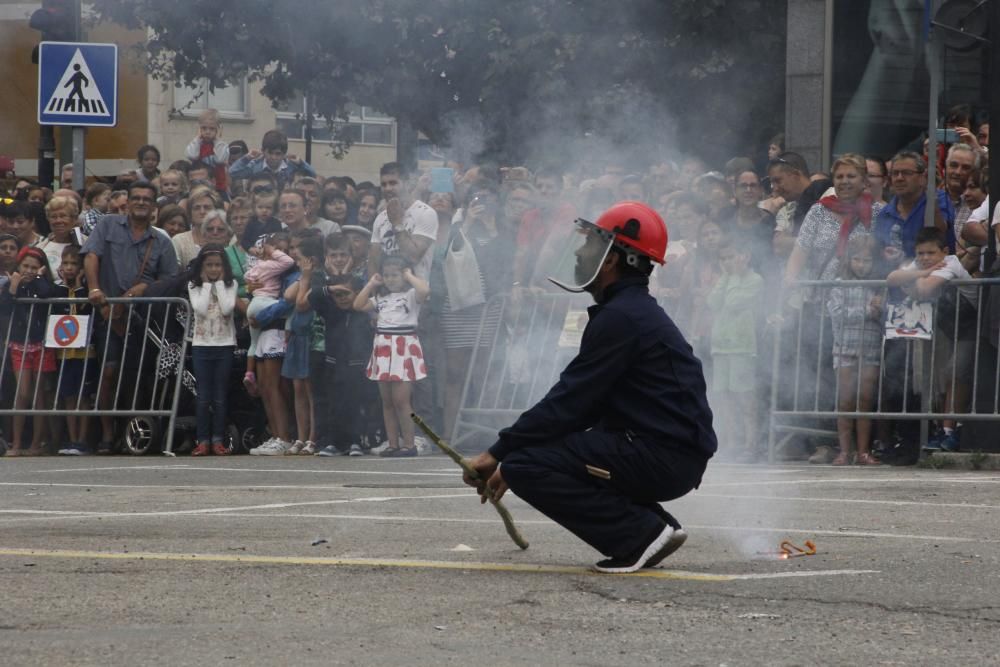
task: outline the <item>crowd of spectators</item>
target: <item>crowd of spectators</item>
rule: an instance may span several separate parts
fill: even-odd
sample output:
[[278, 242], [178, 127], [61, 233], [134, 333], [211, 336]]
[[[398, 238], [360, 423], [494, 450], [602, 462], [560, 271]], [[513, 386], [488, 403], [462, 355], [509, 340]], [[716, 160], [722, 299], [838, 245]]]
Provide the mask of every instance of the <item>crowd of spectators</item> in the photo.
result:
[[[806, 345], [821, 345], [818, 373], [833, 372], [840, 410], [871, 411], [882, 365], [898, 363], [882, 353], [886, 292], [866, 287], [795, 290], [796, 280], [884, 279], [915, 298], [934, 299], [949, 280], [978, 274], [989, 229], [986, 198], [986, 123], [973, 127], [968, 114], [953, 110], [947, 122], [964, 131], [930, 166], [920, 147], [890, 156], [840, 155], [828, 173], [816, 172], [777, 135], [759, 156], [733, 158], [716, 171], [696, 156], [679, 156], [646, 166], [602, 157], [586, 164], [465, 165], [452, 162], [417, 174], [395, 161], [382, 166], [378, 183], [319, 173], [289, 151], [287, 138], [277, 129], [266, 133], [258, 150], [223, 138], [218, 114], [209, 109], [199, 116], [198, 135], [166, 170], [155, 145], [138, 148], [136, 169], [71, 190], [72, 166], [63, 167], [57, 189], [18, 179], [0, 207], [0, 334], [3, 345], [2, 407], [25, 411], [2, 424], [11, 455], [108, 453], [121, 431], [113, 417], [25, 418], [34, 407], [73, 404], [81, 411], [111, 408], [127, 342], [108, 298], [166, 294], [186, 297], [191, 305], [190, 351], [197, 392], [197, 429], [190, 455], [228, 455], [226, 428], [235, 362], [245, 391], [265, 412], [268, 436], [250, 455], [415, 456], [422, 445], [408, 416], [416, 405], [447, 434], [456, 420], [467, 371], [481, 331], [497, 327], [497, 296], [555, 290], [547, 280], [579, 217], [592, 220], [615, 201], [640, 200], [659, 209], [669, 228], [668, 261], [651, 276], [651, 290], [685, 334], [706, 368], [723, 457], [759, 461], [766, 439], [774, 334], [794, 321]], [[901, 439], [890, 423], [838, 419], [839, 449], [820, 445], [811, 450], [813, 463], [877, 465]], [[93, 314], [91, 345], [79, 351], [45, 348], [44, 309], [29, 307], [32, 300], [57, 296], [86, 298], [64, 312]], [[941, 172], [933, 228], [923, 228], [928, 168]], [[970, 399], [962, 382], [942, 396], [958, 412]], [[957, 423], [945, 421], [934, 443], [954, 449]], [[966, 371], [969, 349], [953, 344], [947, 363]], [[782, 362], [795, 352], [795, 336], [778, 351]], [[793, 400], [781, 386], [779, 401]], [[53, 376], [60, 365], [58, 397]]]

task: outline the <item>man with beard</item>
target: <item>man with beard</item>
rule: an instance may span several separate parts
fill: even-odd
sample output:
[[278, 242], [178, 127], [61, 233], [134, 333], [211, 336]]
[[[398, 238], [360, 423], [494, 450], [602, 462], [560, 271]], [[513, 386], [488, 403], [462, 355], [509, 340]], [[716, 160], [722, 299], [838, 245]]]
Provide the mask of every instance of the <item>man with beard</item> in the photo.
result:
[[436, 238], [438, 223], [437, 213], [426, 204], [411, 197], [409, 187], [409, 174], [403, 165], [397, 162], [383, 164], [380, 170], [380, 181], [382, 195], [386, 202], [386, 208], [374, 219], [369, 255], [368, 265], [371, 273], [378, 271], [383, 256], [402, 255], [412, 264], [414, 275], [425, 280], [429, 277], [433, 254], [430, 249]]
[[[170, 238], [152, 225], [157, 193], [156, 187], [147, 182], [134, 182], [128, 188], [127, 215], [107, 215], [102, 217], [80, 252], [83, 257], [90, 302], [100, 309], [102, 317], [97, 321], [95, 329], [95, 348], [104, 355], [98, 408], [102, 410], [111, 409], [115, 392], [116, 378], [121, 366], [126, 346], [122, 325], [116, 333], [113, 312], [106, 298], [121, 297], [141, 297], [152, 282], [175, 276], [178, 270], [177, 258]], [[101, 416], [102, 436], [98, 453], [109, 453], [113, 440], [113, 423], [110, 416]], [[129, 349], [139, 347], [139, 343], [133, 343]], [[137, 334], [134, 325], [129, 333]]]
[[628, 573], [655, 566], [683, 544], [687, 536], [679, 524], [659, 503], [681, 497], [699, 485], [709, 459], [717, 449], [702, 367], [681, 333], [648, 292], [648, 278], [655, 262], [662, 264], [667, 244], [667, 229], [656, 211], [639, 202], [623, 202], [610, 207], [594, 224], [580, 219], [569, 237], [577, 243], [574, 277], [551, 281], [572, 292], [588, 291], [598, 304], [591, 307], [579, 351], [547, 395], [509, 427], [500, 431], [496, 445], [468, 462], [479, 473], [479, 480], [465, 479], [484, 497], [500, 498], [510, 487], [518, 496], [607, 556], [593, 567], [603, 573]]

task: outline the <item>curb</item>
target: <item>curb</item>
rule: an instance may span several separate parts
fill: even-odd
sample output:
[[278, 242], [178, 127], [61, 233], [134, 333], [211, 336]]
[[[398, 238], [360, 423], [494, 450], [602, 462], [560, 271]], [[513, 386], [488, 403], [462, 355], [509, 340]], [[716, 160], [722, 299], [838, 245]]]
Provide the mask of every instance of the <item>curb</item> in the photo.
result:
[[929, 454], [918, 463], [918, 467], [934, 469], [993, 470], [1000, 470], [1000, 454], [996, 453], [970, 452], [934, 452]]

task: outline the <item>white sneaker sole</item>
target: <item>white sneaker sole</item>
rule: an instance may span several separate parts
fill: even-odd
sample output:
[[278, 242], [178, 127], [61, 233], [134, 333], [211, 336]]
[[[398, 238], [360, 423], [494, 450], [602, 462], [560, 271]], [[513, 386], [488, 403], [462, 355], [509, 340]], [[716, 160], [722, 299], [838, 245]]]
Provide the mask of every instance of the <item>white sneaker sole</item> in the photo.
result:
[[686, 541], [688, 536], [682, 527], [674, 530], [667, 542], [661, 550], [653, 555], [643, 566], [643, 569], [656, 567], [661, 562], [679, 549]]
[[592, 568], [595, 572], [610, 574], [624, 574], [636, 572], [644, 567], [658, 557], [657, 563], [666, 556], [659, 557], [659, 554], [667, 549], [674, 531], [672, 527], [667, 524], [663, 530], [646, 548], [641, 556], [632, 565], [614, 567], [602, 566], [598, 564], [593, 565]]

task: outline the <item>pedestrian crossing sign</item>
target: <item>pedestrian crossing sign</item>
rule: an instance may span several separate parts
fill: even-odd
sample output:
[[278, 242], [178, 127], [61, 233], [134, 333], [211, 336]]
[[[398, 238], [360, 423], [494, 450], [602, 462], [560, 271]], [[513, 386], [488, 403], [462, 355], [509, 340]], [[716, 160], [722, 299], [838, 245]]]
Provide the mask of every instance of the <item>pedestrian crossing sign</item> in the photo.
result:
[[115, 126], [117, 122], [117, 44], [41, 42], [39, 52], [38, 123], [44, 125], [92, 126]]

